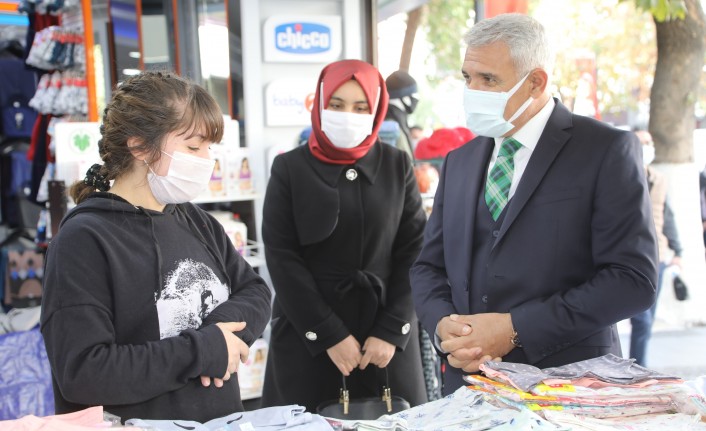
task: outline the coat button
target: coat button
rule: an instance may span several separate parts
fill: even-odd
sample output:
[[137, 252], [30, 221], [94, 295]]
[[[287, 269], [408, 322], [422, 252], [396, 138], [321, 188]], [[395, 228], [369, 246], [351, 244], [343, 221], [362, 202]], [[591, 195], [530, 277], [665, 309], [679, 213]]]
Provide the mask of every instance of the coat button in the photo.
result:
[[492, 233], [492, 236], [496, 238], [499, 236], [499, 232], [498, 230], [494, 230]]
[[403, 325], [401, 329], [401, 333], [404, 335], [406, 335], [410, 332], [411, 326], [409, 323], [407, 323]]
[[488, 296], [487, 295], [483, 295], [481, 299], [482, 302], [487, 304], [488, 300]]
[[317, 339], [317, 334], [314, 332], [308, 331], [305, 335], [306, 338], [311, 341], [316, 341]]
[[357, 178], [358, 174], [356, 170], [351, 168], [346, 171], [346, 177], [349, 181], [353, 181]]

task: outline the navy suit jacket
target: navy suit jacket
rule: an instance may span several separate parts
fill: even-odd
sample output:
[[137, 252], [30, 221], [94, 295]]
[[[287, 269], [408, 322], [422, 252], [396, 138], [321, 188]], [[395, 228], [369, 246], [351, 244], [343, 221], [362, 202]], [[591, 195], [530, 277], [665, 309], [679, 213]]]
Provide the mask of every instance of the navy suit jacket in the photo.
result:
[[[504, 220], [491, 249], [482, 285], [469, 285], [476, 211], [494, 142], [493, 138], [479, 137], [448, 154], [444, 163], [432, 213], [426, 227], [423, 249], [410, 272], [416, 310], [425, 329], [432, 336], [440, 319], [451, 314], [510, 313], [523, 348], [514, 348], [503, 360], [533, 364], [541, 368], [561, 365], [610, 353], [620, 354], [620, 344], [615, 323], [646, 309], [654, 302], [657, 276], [657, 244], [639, 143], [632, 133], [619, 130], [589, 118], [573, 115], [558, 100], [513, 196], [508, 204]], [[447, 378], [444, 393], [450, 393], [462, 384], [460, 370], [447, 366], [452, 376]]]

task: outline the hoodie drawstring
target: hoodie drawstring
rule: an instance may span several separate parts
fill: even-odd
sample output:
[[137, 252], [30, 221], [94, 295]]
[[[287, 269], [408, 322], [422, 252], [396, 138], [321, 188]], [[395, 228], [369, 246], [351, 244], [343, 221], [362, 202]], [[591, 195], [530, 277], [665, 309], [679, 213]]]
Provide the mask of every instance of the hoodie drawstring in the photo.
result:
[[163, 283], [163, 267], [161, 249], [160, 249], [154, 226], [154, 222], [151, 215], [145, 209], [141, 207], [137, 207], [149, 220], [150, 224], [151, 232], [153, 243], [157, 256], [157, 285], [155, 289], [155, 302], [161, 298], [161, 294]]

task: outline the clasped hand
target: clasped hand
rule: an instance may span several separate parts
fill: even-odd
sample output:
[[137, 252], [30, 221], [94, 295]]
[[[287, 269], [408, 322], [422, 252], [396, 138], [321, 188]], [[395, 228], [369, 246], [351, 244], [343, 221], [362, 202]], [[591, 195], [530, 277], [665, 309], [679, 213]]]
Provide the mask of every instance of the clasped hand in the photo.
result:
[[498, 361], [514, 347], [510, 341], [512, 332], [512, 323], [509, 313], [481, 313], [472, 315], [462, 315], [452, 314], [441, 319], [437, 327], [437, 332], [441, 342], [440, 346], [444, 352], [448, 353], [447, 359], [450, 365], [468, 372], [477, 372], [481, 363], [490, 360]]
[[370, 364], [372, 364], [382, 368], [388, 365], [395, 353], [395, 347], [394, 345], [376, 337], [368, 337], [365, 342], [362, 349], [354, 336], [350, 335], [345, 339], [333, 346], [327, 349], [327, 353], [332, 361], [343, 375], [349, 376], [353, 369], [357, 367], [363, 370]]
[[[213, 378], [214, 385], [218, 388], [224, 386], [224, 381], [228, 381], [233, 374], [237, 373], [240, 362], [246, 363], [249, 353], [249, 346], [233, 333], [241, 331], [246, 327], [246, 322], [220, 322], [215, 324], [221, 329], [225, 338], [228, 355], [228, 364], [226, 374], [221, 378]], [[200, 376], [201, 382], [204, 387], [210, 386], [211, 378], [207, 376]]]

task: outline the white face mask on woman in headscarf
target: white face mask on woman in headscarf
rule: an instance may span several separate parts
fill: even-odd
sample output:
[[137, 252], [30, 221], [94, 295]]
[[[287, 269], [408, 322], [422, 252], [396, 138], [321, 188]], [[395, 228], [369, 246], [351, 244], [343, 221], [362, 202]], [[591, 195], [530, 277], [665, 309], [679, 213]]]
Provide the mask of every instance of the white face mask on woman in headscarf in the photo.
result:
[[208, 186], [215, 164], [215, 160], [202, 158], [181, 152], [175, 151], [171, 155], [163, 151], [161, 152], [172, 159], [166, 176], [157, 175], [149, 166], [148, 182], [155, 199], [162, 204], [173, 204], [189, 202], [198, 196]]
[[525, 81], [529, 75], [528, 72], [509, 92], [498, 92], [475, 90], [469, 89], [467, 86], [464, 91], [464, 106], [468, 128], [477, 135], [495, 138], [503, 135], [514, 128], [512, 122], [520, 116], [529, 106], [533, 100], [530, 96], [524, 103], [512, 116], [509, 120], [505, 120], [504, 115], [507, 103], [510, 98], [520, 87]]
[[355, 113], [334, 111], [325, 109], [321, 113], [321, 129], [332, 144], [339, 148], [353, 148], [357, 146], [367, 137], [372, 133], [374, 119], [374, 115], [370, 114]]

